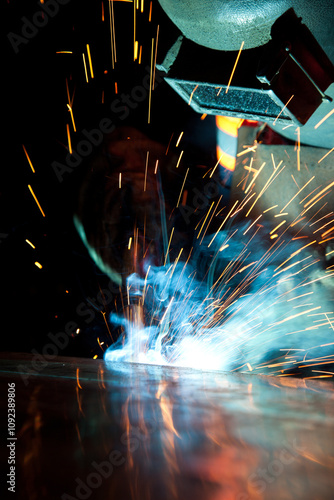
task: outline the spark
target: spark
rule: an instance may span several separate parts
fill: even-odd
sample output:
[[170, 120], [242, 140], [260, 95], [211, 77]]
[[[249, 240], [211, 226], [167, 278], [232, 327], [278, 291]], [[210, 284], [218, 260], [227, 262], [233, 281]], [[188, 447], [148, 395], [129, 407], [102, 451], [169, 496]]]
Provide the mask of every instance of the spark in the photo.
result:
[[157, 51], [158, 45], [159, 29], [159, 25], [157, 25], [157, 31], [155, 43], [155, 53], [154, 60], [153, 71], [153, 75], [152, 90], [154, 90], [155, 82], [155, 75], [156, 67]]
[[259, 175], [266, 164], [266, 162], [263, 162], [258, 171], [257, 169], [256, 172], [247, 188], [244, 190], [245, 194], [247, 194], [250, 188], [254, 183], [258, 176]]
[[34, 249], [36, 248], [28, 239], [24, 240]]
[[80, 385], [79, 376], [79, 368], [77, 368], [76, 371], [76, 376], [77, 384], [78, 388], [82, 389], [82, 386]]
[[315, 177], [314, 175], [303, 187], [298, 190], [298, 191], [290, 200], [281, 210], [280, 212], [283, 212], [294, 199], [305, 189], [307, 185], [311, 183]]
[[173, 226], [169, 240], [168, 245], [165, 256], [164, 265], [165, 266], [166, 264], [169, 251], [170, 246], [174, 231], [174, 227]]
[[176, 168], [178, 168], [183, 154], [185, 152], [182, 150], [179, 156], [176, 166]]
[[152, 16], [152, 0], [150, 1], [149, 16], [149, 22], [151, 22]]
[[149, 151], [147, 151], [146, 158], [145, 168], [144, 185], [144, 192], [146, 191], [147, 179], [148, 160], [149, 158]]
[[86, 81], [88, 84], [89, 79], [88, 81], [88, 78], [87, 68], [85, 55], [83, 52], [82, 54], [84, 67]]
[[35, 173], [35, 170], [33, 166], [30, 158], [24, 145], [22, 144], [23, 149], [27, 158], [29, 164], [33, 173]]
[[74, 119], [73, 112], [72, 108], [70, 104], [67, 104], [67, 106], [69, 110], [71, 116], [73, 128], [74, 132], [76, 132], [76, 128]]
[[32, 185], [28, 185], [28, 187], [35, 201], [43, 216], [44, 218], [45, 216], [45, 214], [35, 194], [31, 186]]
[[293, 98], [294, 96], [293, 94], [286, 103], [280, 112], [275, 119], [273, 123], [273, 125], [275, 125], [278, 119], [288, 105]]
[[119, 189], [121, 189], [122, 175], [121, 171], [119, 174]]
[[179, 204], [183, 190], [186, 180], [189, 170], [189, 168], [188, 168], [185, 175], [182, 186], [180, 192], [178, 200], [176, 206], [177, 208], [179, 205]]
[[199, 239], [200, 234], [208, 217], [211, 210], [212, 209], [215, 202], [211, 202], [213, 203], [211, 204], [209, 210], [207, 212], [201, 227], [197, 235], [197, 239]]
[[208, 249], [210, 247], [217, 235], [224, 225], [230, 215], [239, 202], [239, 200], [236, 200], [236, 201], [230, 210], [222, 223], [214, 235], [212, 239], [208, 245]]
[[132, 237], [129, 237], [128, 248], [129, 251], [131, 249]]
[[90, 72], [92, 80], [94, 77], [92, 62], [90, 49], [89, 44], [86, 44], [87, 53], [88, 57]]
[[238, 153], [237, 154], [236, 156], [239, 157], [243, 155], [248, 153], [249, 152], [255, 152], [258, 145], [256, 144], [252, 145], [254, 146], [250, 146], [245, 149], [245, 150]]
[[135, 59], [135, 51], [136, 33], [136, 4], [134, 0], [133, 1], [133, 37], [134, 55], [134, 61]]
[[70, 154], [72, 154], [72, 150], [71, 139], [70, 135], [69, 124], [66, 124], [67, 133], [68, 145], [68, 149]]
[[197, 90], [198, 86], [198, 84], [197, 84], [192, 91], [190, 95], [189, 102], [188, 100], [188, 104], [189, 106], [191, 102], [195, 91]]
[[314, 196], [313, 198], [306, 203], [304, 204], [304, 208], [305, 208], [310, 205], [310, 204], [333, 186], [334, 186], [334, 181], [331, 183]]
[[36, 266], [37, 267], [40, 269], [42, 269], [43, 266], [38, 262], [37, 261], [34, 263]]
[[114, 7], [113, 3], [114, 2], [109, 0], [108, 5], [109, 3], [109, 14], [110, 34], [111, 45], [112, 61], [112, 67], [114, 70], [115, 64], [117, 61], [116, 51], [115, 34], [114, 12]]
[[179, 136], [176, 143], [176, 146], [177, 148], [182, 138], [184, 132], [182, 131]]
[[297, 127], [297, 160], [297, 170], [300, 171], [300, 127]]
[[262, 212], [265, 213], [273, 209], [278, 207], [278, 205], [274, 205], [272, 206], [267, 209]]
[[333, 148], [325, 154], [318, 162], [318, 164], [325, 159], [328, 155], [334, 151], [334, 148]]
[[151, 113], [151, 105], [152, 93], [153, 75], [153, 63], [154, 45], [154, 38], [152, 38], [151, 55], [151, 61], [150, 76], [149, 95], [148, 115], [148, 123], [150, 123]]
[[327, 116], [326, 114], [314, 127], [314, 129], [316, 129], [334, 113], [334, 107], [328, 114], [327, 112]]
[[233, 76], [235, 71], [241, 54], [244, 45], [244, 41], [242, 41], [237, 57], [229, 79], [225, 92], [227, 95]]

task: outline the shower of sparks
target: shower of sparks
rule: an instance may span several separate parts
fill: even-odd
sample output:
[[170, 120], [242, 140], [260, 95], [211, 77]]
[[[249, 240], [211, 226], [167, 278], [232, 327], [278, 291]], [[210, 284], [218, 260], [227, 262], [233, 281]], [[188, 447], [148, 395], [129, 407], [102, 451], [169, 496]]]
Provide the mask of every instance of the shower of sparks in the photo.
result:
[[226, 95], [227, 94], [233, 77], [239, 60], [244, 44], [244, 41], [242, 41], [237, 57], [233, 68], [225, 91]]
[[22, 144], [23, 149], [25, 153], [27, 159], [33, 173], [35, 173], [35, 170], [33, 166], [30, 158], [24, 145]]
[[45, 214], [35, 194], [31, 186], [32, 185], [28, 185], [28, 187], [38, 207], [43, 216], [44, 218], [45, 216]]

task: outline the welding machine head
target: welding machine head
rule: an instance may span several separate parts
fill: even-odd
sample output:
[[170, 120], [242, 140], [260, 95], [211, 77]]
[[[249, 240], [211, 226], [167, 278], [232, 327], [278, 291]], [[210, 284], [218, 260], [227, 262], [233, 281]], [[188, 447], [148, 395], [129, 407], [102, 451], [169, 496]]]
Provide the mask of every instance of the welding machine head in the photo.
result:
[[[306, 144], [330, 148], [334, 146], [333, 128], [334, 122], [334, 2], [330, 0], [260, 0], [256, 2], [235, 0], [159, 0], [162, 7], [182, 33], [157, 67], [166, 72], [166, 80], [197, 112], [242, 117], [266, 122], [288, 138], [295, 139], [295, 127], [287, 127], [296, 123], [300, 128], [300, 140]], [[315, 126], [328, 114], [327, 118], [319, 127]]]

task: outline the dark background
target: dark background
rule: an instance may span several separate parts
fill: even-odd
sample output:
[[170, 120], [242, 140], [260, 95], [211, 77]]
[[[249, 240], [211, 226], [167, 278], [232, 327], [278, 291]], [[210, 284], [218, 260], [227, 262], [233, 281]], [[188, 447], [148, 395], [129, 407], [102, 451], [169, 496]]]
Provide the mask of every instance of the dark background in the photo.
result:
[[[179, 34], [155, 0], [152, 4], [152, 22], [148, 22], [150, 1], [145, 0], [143, 13], [137, 10], [137, 39], [143, 47], [141, 65], [133, 61], [133, 2], [114, 1], [117, 62], [112, 70], [108, 1], [70, 1], [59, 7], [59, 11], [52, 17], [25, 43], [20, 43], [16, 54], [7, 34], [5, 42], [5, 56], [2, 69], [4, 83], [2, 100], [5, 111], [3, 116], [4, 148], [1, 170], [0, 215], [0, 250], [2, 299], [1, 350], [6, 351], [29, 352], [33, 349], [42, 352], [44, 346], [49, 342], [48, 333], [64, 332], [65, 325], [72, 320], [81, 329], [58, 354], [91, 357], [104, 355], [95, 338], [110, 340], [102, 313], [89, 304], [89, 297], [94, 297], [109, 281], [94, 265], [73, 226], [72, 217], [78, 186], [91, 157], [89, 157], [60, 183], [51, 165], [55, 160], [64, 163], [67, 151], [66, 123], [70, 124], [72, 146], [83, 137], [82, 130], [96, 128], [102, 118], [109, 117], [117, 126], [133, 125], [153, 139], [167, 145], [173, 132], [176, 139], [182, 130], [188, 129], [183, 148], [201, 147], [195, 130], [200, 118], [163, 81], [152, 93], [151, 124], [147, 124], [148, 100], [143, 101], [129, 115], [128, 119], [120, 123], [110, 110], [110, 104], [115, 98], [115, 81], [117, 81], [119, 95], [130, 92], [135, 85], [140, 85], [151, 56], [151, 41], [159, 28], [158, 61]], [[22, 29], [27, 20], [31, 22], [41, 7], [39, 2], [8, 0], [6, 6], [6, 18], [7, 32], [22, 36]], [[90, 46], [95, 78], [86, 83], [82, 58], [88, 42]], [[85, 318], [77, 316], [76, 307], [84, 301], [94, 312], [94, 319], [88, 323]], [[74, 93], [73, 110], [77, 131], [74, 135], [67, 105], [66, 78], [69, 86], [70, 96]], [[46, 215], [42, 216], [28, 188], [30, 183]], [[32, 172], [25, 155], [22, 145], [26, 147], [36, 172]], [[32, 248], [25, 242], [28, 238], [37, 248]], [[35, 266], [35, 261], [42, 263], [42, 270]], [[103, 3], [105, 22], [101, 21]], [[68, 50], [73, 54], [56, 54]]]

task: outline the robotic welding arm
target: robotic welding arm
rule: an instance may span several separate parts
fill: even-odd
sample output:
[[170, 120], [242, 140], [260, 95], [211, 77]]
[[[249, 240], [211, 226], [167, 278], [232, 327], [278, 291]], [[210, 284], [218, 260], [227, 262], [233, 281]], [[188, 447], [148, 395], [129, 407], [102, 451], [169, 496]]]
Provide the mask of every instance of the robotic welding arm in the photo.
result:
[[170, 18], [180, 30], [182, 34], [165, 55], [158, 67], [166, 73], [166, 81], [198, 112], [264, 121], [279, 133], [289, 139], [296, 140], [294, 123], [300, 127], [300, 143], [331, 149], [334, 145], [334, 23], [334, 3], [330, 0], [316, 0], [312, 2], [305, 0], [261, 0], [257, 1], [197, 0], [159, 0], [162, 7]]

